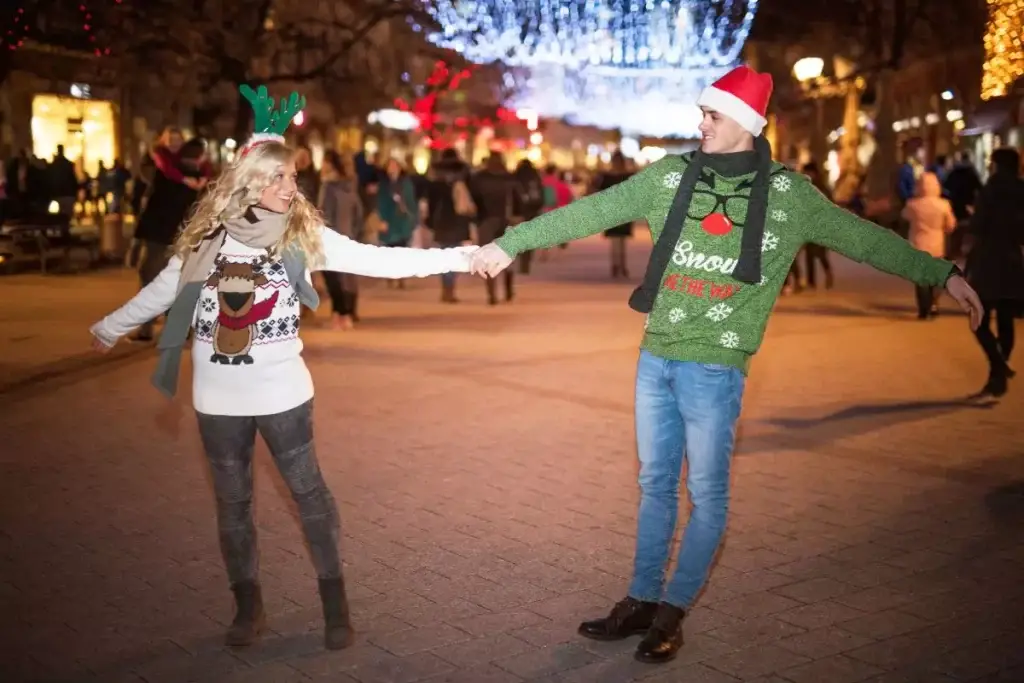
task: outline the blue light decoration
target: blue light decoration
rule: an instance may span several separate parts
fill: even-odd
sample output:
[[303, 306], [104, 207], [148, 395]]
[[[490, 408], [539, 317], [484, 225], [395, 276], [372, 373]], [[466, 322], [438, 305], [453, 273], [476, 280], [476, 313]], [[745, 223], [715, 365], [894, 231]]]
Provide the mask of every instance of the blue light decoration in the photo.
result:
[[623, 134], [697, 138], [700, 114], [695, 104], [701, 90], [737, 64], [757, 9], [758, 0], [435, 0], [429, 4], [441, 30], [430, 38], [435, 44], [456, 50], [477, 63], [500, 61], [511, 67], [517, 96], [512, 105], [518, 109], [531, 109], [546, 117], [563, 118], [572, 123], [621, 130]]

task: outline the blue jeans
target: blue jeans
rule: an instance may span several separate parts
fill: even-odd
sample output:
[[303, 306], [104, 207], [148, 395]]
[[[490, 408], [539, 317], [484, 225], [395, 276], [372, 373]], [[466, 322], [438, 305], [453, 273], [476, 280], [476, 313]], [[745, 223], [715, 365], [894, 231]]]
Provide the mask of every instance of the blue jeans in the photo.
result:
[[[641, 350], [637, 371], [635, 414], [641, 496], [633, 576], [628, 595], [641, 601], [663, 601], [688, 610], [705, 582], [727, 524], [730, 466], [745, 380], [741, 370], [729, 366], [667, 360]], [[688, 467], [686, 484], [692, 506], [680, 548], [677, 565], [666, 589], [665, 576], [679, 508], [679, 488], [684, 452]]]

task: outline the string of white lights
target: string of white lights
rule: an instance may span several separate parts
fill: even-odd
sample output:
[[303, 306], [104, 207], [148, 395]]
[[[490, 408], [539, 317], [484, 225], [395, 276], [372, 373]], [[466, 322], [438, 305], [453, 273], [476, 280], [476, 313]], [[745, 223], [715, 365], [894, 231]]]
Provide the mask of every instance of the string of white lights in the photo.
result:
[[501, 61], [511, 66], [527, 67], [528, 74], [516, 84], [520, 93], [513, 106], [534, 109], [543, 115], [606, 128], [617, 128], [631, 134], [694, 137], [699, 117], [694, 103], [702, 87], [736, 64], [757, 9], [758, 0], [435, 0], [431, 5], [442, 31], [431, 37], [434, 43], [457, 50], [475, 62]]

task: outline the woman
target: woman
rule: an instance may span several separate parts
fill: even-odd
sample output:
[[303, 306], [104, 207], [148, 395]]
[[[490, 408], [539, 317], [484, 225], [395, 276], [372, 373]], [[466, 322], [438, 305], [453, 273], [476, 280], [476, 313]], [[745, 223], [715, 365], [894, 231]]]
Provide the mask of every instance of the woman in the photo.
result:
[[[159, 171], [163, 170], [164, 176], [172, 182], [182, 183], [184, 178], [175, 176], [179, 152], [184, 142], [181, 130], [175, 126], [167, 126], [154, 141], [151, 149], [142, 156], [137, 174], [133, 182], [132, 210], [135, 217], [140, 217], [152, 193], [154, 182]], [[127, 266], [138, 267], [144, 245], [141, 239], [133, 235], [133, 241], [127, 257]]]
[[[325, 154], [321, 167], [321, 182], [319, 207], [327, 226], [350, 239], [357, 240], [361, 237], [363, 222], [363, 206], [351, 174], [346, 171], [341, 156], [332, 151]], [[357, 320], [357, 276], [347, 273], [325, 272], [323, 276], [332, 304], [332, 324], [335, 329], [351, 330]]]
[[[908, 241], [916, 248], [938, 258], [944, 258], [946, 251], [946, 236], [956, 228], [956, 221], [950, 203], [941, 196], [942, 188], [938, 178], [933, 172], [924, 172], [918, 180], [914, 197], [908, 201], [902, 210], [901, 217], [908, 225]], [[919, 320], [924, 320], [937, 315], [937, 301], [934, 287], [916, 287]]]
[[339, 524], [335, 504], [321, 474], [313, 447], [313, 382], [301, 357], [302, 343], [298, 335], [300, 303], [316, 308], [316, 296], [309, 279], [311, 270], [325, 270], [388, 278], [424, 277], [452, 270], [468, 271], [468, 250], [383, 249], [357, 243], [323, 225], [315, 207], [297, 189], [294, 152], [279, 135], [265, 133], [243, 149], [239, 159], [226, 169], [202, 199], [176, 244], [175, 255], [156, 279], [129, 302], [93, 326], [94, 347], [105, 352], [123, 335], [164, 310], [171, 309], [160, 342], [161, 356], [154, 382], [166, 395], [174, 395], [181, 349], [193, 328], [193, 401], [205, 454], [212, 471], [221, 548], [236, 601], [236, 614], [225, 639], [230, 646], [250, 645], [264, 627], [265, 620], [257, 571], [256, 531], [253, 519], [253, 447], [259, 431], [296, 503], [317, 575], [325, 622], [325, 647], [338, 650], [350, 644], [353, 636], [338, 549]]
[[[205, 159], [205, 143], [197, 137], [182, 145], [177, 153], [175, 170], [183, 176], [183, 182], [172, 181], [162, 170], [156, 169], [149, 191], [149, 197], [136, 226], [135, 239], [144, 247], [138, 268], [141, 289], [153, 281], [166, 266], [170, 257], [169, 252], [185, 219], [207, 181], [210, 171]], [[133, 341], [148, 342], [153, 338], [153, 320], [140, 327], [132, 337]]]
[[[632, 223], [626, 223], [604, 231], [604, 236], [610, 240], [611, 250], [611, 278], [621, 277], [629, 279], [629, 274], [626, 255], [626, 242], [632, 235]], [[610, 188], [628, 179], [631, 175], [627, 167], [625, 158], [620, 150], [612, 154], [610, 170], [602, 175], [595, 191], [602, 191]]]
[[[992, 151], [992, 174], [978, 195], [970, 225], [970, 238], [974, 242], [967, 257], [965, 270], [969, 282], [976, 290], [984, 306], [983, 318], [975, 333], [989, 363], [989, 377], [980, 395], [1002, 396], [1007, 392], [1008, 382], [1014, 375], [1008, 364], [1015, 340], [1014, 315], [1024, 299], [1024, 181], [1020, 176], [1020, 156], [1016, 149], [1006, 148]], [[995, 316], [997, 334], [993, 334], [990, 323]]]
[[[407, 247], [419, 218], [419, 209], [414, 186], [411, 179], [407, 177], [398, 159], [390, 158], [385, 167], [385, 172], [378, 186], [377, 195], [377, 212], [387, 228], [379, 236], [380, 245], [390, 247]], [[396, 282], [399, 288], [404, 288], [404, 281], [400, 279]]]

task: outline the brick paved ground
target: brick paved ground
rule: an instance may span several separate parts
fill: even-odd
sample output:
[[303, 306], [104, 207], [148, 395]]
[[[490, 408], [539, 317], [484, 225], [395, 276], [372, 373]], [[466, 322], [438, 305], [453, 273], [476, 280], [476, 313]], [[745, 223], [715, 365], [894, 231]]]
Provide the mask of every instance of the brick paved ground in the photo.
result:
[[599, 615], [623, 594], [629, 571], [637, 493], [631, 427], [631, 385], [641, 318], [625, 307], [629, 286], [606, 283], [603, 244], [593, 241], [559, 254], [525, 285], [515, 306], [487, 309], [479, 283], [467, 282], [463, 307], [441, 307], [435, 280], [402, 292], [367, 288], [364, 329], [348, 335], [309, 330], [307, 356], [317, 383], [318, 444], [323, 470], [340, 503], [345, 531], [344, 550], [359, 640], [351, 650], [327, 655], [320, 648], [318, 601], [291, 504], [263, 449], [258, 456], [258, 503], [263, 575], [273, 633], [250, 651], [229, 652], [218, 644], [231, 607], [216, 547], [212, 500], [187, 403], [168, 404], [147, 386], [151, 351], [126, 346], [112, 361], [80, 358], [86, 322], [133, 289], [130, 273], [46, 280], [26, 276], [0, 281], [3, 379], [0, 389], [0, 681], [363, 683], [666, 682], [854, 683], [1024, 680], [1024, 515], [1020, 387], [999, 405], [978, 406], [962, 399], [984, 380], [983, 362], [958, 314], [927, 325], [911, 320], [912, 293], [906, 285], [843, 263], [839, 291], [784, 299], [748, 384], [735, 472], [733, 512], [727, 542], [710, 585], [686, 621], [687, 646], [676, 663], [657, 669], [634, 663], [629, 656], [637, 641], [599, 645], [574, 635], [580, 618]]

